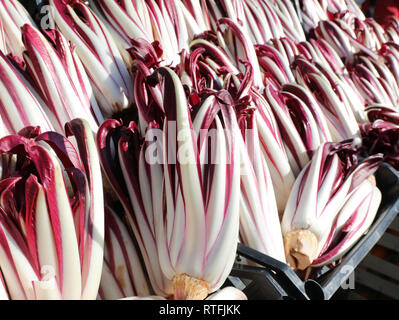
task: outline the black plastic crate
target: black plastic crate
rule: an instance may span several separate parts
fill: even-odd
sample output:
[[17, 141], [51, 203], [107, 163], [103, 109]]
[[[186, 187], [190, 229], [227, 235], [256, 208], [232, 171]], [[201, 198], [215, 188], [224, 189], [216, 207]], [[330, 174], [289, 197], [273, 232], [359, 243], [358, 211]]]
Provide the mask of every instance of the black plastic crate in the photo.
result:
[[358, 266], [384, 234], [399, 212], [399, 173], [389, 165], [384, 163], [375, 174], [378, 186], [382, 194], [381, 204], [374, 221], [368, 232], [362, 236], [347, 254], [333, 267], [326, 266], [313, 270], [310, 278], [303, 280], [288, 265], [239, 243], [237, 252], [238, 260], [242, 257], [258, 265], [260, 265], [256, 267], [236, 262], [230, 275], [234, 278], [240, 279], [245, 286], [240, 288], [246, 293], [249, 299], [285, 299], [308, 300], [330, 300], [353, 273], [348, 271], [355, 271]]

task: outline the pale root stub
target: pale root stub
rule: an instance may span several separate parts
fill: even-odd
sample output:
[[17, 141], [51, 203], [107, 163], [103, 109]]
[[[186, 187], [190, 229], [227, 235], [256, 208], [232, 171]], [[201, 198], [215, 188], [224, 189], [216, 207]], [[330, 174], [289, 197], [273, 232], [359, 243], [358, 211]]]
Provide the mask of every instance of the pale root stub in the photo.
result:
[[312, 231], [302, 229], [298, 230], [289, 231], [284, 237], [284, 247], [287, 261], [290, 266], [294, 269], [298, 269], [303, 270], [307, 268], [312, 262], [316, 258], [318, 245], [318, 241], [316, 236]]

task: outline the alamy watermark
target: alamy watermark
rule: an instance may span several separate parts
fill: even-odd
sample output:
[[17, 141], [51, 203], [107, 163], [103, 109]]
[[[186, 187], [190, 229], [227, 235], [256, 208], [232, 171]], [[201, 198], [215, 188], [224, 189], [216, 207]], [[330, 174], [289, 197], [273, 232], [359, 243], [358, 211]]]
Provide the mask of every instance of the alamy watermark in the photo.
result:
[[354, 290], [355, 288], [355, 269], [351, 266], [343, 266], [340, 271], [341, 275], [343, 275], [344, 279], [341, 283], [340, 286], [343, 290]]
[[54, 14], [53, 15], [54, 9], [49, 5], [44, 5], [40, 8], [40, 12], [39, 13], [41, 18], [40, 19], [40, 27], [45, 30], [52, 29], [56, 28], [55, 27]]
[[[154, 128], [147, 130], [143, 150], [146, 163], [150, 165], [222, 165], [239, 164], [241, 175], [247, 175], [252, 166], [248, 165], [248, 161], [255, 161], [256, 157], [255, 151], [262, 153], [260, 145], [255, 145], [257, 132], [249, 129], [242, 132], [237, 128], [233, 130], [217, 128], [201, 129], [197, 131], [191, 128], [177, 129], [177, 123], [174, 121], [169, 121], [162, 131], [162, 129]], [[244, 147], [246, 152], [242, 152]]]

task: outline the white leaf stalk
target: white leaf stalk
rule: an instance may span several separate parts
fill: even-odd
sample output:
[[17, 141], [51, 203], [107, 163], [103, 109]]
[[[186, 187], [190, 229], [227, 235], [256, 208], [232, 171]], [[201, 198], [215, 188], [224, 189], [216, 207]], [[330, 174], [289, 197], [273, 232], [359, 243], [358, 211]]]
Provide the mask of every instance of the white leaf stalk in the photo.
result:
[[[269, 44], [261, 45], [257, 46], [257, 54], [260, 66], [261, 66], [263, 73], [268, 74], [267, 80], [270, 84], [271, 77], [274, 81], [273, 85], [277, 88], [282, 85], [286, 83], [290, 83], [295, 82], [294, 74], [290, 65], [294, 55], [293, 51], [289, 56], [284, 48], [279, 47], [277, 42], [276, 48]], [[282, 52], [278, 50], [284, 50]]]
[[[189, 43], [195, 35], [200, 33], [201, 31], [195, 28], [199, 25], [189, 12], [179, 0], [165, 1], [141, 1], [125, 0], [118, 2], [114, 0], [99, 1], [91, 0], [90, 4], [112, 31], [112, 33], [118, 43], [120, 50], [125, 51], [132, 46], [130, 39], [141, 38], [150, 43], [157, 41], [159, 42], [163, 51], [162, 60], [162, 64], [176, 66], [180, 61], [180, 52], [185, 49], [188, 49]], [[207, 30], [202, 27], [203, 31]]]
[[[287, 36], [284, 32], [284, 28], [282, 25], [282, 21], [280, 20], [276, 11], [272, 6], [272, 4], [268, 1], [263, 0], [259, 1], [255, 1], [251, 0], [252, 3], [257, 2], [260, 4], [260, 10], [266, 18], [266, 21], [268, 21], [268, 25], [273, 38], [277, 38], [278, 39], [282, 37]], [[263, 20], [262, 21], [261, 19], [256, 22], [262, 27], [263, 27]]]
[[221, 31], [224, 26], [227, 26], [227, 33], [231, 33], [231, 37], [224, 35], [226, 44], [222, 46], [225, 50], [232, 53], [233, 57], [233, 61], [238, 69], [243, 69], [239, 67], [242, 65], [239, 60], [250, 62], [252, 66], [254, 74], [253, 85], [260, 90], [264, 88], [263, 80], [259, 64], [256, 53], [255, 48], [246, 30], [233, 20], [229, 18], [223, 18], [219, 20], [219, 28]]
[[328, 79], [324, 74], [320, 72], [315, 73], [308, 73], [304, 76], [307, 78], [306, 83], [308, 87], [317, 98], [322, 108], [323, 115], [327, 122], [333, 141], [337, 142], [342, 140], [360, 137], [360, 133], [359, 126], [354, 113], [345, 93], [349, 90], [344, 91], [342, 88], [346, 83], [334, 83], [331, 79], [335, 78], [332, 76]]
[[97, 295], [101, 277], [101, 267], [103, 263], [104, 239], [104, 214], [103, 183], [99, 158], [94, 135], [87, 121], [79, 119], [75, 119], [66, 125], [66, 134], [75, 137], [76, 142], [80, 155], [84, 170], [88, 183], [85, 196], [86, 196], [85, 203], [90, 203], [80, 213], [80, 219], [81, 223], [79, 231], [83, 234], [83, 238], [79, 236], [80, 254], [82, 278], [82, 290], [81, 299], [87, 300], [94, 299]]
[[153, 39], [151, 22], [147, 7], [144, 1], [125, 0], [118, 2], [114, 0], [105, 0], [101, 1], [95, 0], [90, 0], [89, 4], [97, 16], [107, 28], [112, 35], [114, 40], [117, 45], [124, 60], [128, 66], [131, 62], [131, 58], [127, 51], [132, 46], [131, 39], [142, 38], [151, 43], [155, 40]]
[[[0, 49], [5, 53], [10, 53], [22, 59], [23, 57], [23, 52], [25, 51], [25, 47], [22, 41], [22, 36], [20, 28], [24, 25], [28, 24], [36, 28], [36, 24], [22, 4], [16, 0], [1, 0], [0, 3], [0, 25], [2, 25], [1, 31], [2, 27], [4, 32], [4, 37], [0, 36]], [[1, 47], [4, 46], [4, 42], [7, 47], [2, 49]]]
[[57, 27], [68, 40], [75, 45], [76, 52], [85, 68], [97, 100], [105, 117], [110, 117], [112, 114], [129, 108], [133, 100], [133, 86], [131, 76], [119, 52], [119, 50], [110, 33], [106, 27], [88, 6], [82, 3], [78, 3], [73, 1], [68, 2], [57, 0], [50, 0], [54, 19]]
[[293, 173], [296, 177], [301, 170], [309, 161], [314, 150], [316, 150], [320, 144], [320, 137], [317, 125], [310, 111], [302, 101], [293, 96], [292, 100], [285, 99], [280, 92], [273, 90], [269, 85], [265, 90], [266, 97], [276, 116], [280, 131], [284, 138], [284, 143]]
[[149, 0], [147, 5], [151, 19], [154, 39], [159, 41], [164, 52], [165, 65], [169, 65], [174, 66], [180, 63], [180, 55], [181, 51], [188, 48], [189, 43], [188, 32], [183, 14], [179, 6], [176, 6], [175, 1], [167, 1], [163, 0], [161, 1]]
[[298, 50], [302, 52], [303, 54], [306, 49], [306, 54], [308, 59], [313, 59], [315, 63], [321, 65], [325, 68], [329, 69], [329, 71], [337, 73], [338, 76], [346, 72], [345, 66], [343, 62], [336, 51], [332, 47], [328, 42], [323, 39], [311, 39], [310, 42], [302, 42], [297, 44]]
[[[21, 78], [18, 72], [7, 57], [2, 53], [0, 51], [0, 114], [6, 130], [10, 134], [17, 134], [19, 131], [28, 126], [40, 126], [42, 131], [54, 131], [54, 128], [47, 115], [52, 115], [45, 104], [39, 102], [31, 91], [25, 80]], [[64, 130], [58, 127], [60, 134]]]
[[328, 20], [327, 12], [325, 10], [318, 0], [304, 0], [301, 9], [301, 14], [303, 18], [306, 33], [307, 32], [308, 32], [316, 27], [320, 21], [324, 20]]
[[365, 181], [348, 196], [346, 201], [335, 221], [329, 237], [331, 243], [338, 243], [328, 247], [317, 259], [313, 261], [312, 266], [317, 267], [329, 264], [338, 260], [346, 254], [360, 238], [363, 235], [368, 231], [374, 220], [380, 205], [382, 196], [380, 191], [375, 185], [374, 179]]
[[[330, 133], [327, 122], [321, 110], [322, 110], [319, 103], [311, 92], [307, 87], [293, 83], [284, 85], [281, 92], [285, 94], [289, 97], [295, 98], [306, 106], [313, 118], [316, 124], [319, 134], [320, 143], [330, 141], [332, 141], [331, 133]], [[319, 147], [317, 145], [316, 149]]]
[[285, 149], [282, 137], [276, 120], [270, 106], [264, 98], [258, 94], [258, 97], [255, 102], [257, 109], [255, 113], [259, 135], [260, 142], [262, 151], [266, 160], [270, 173], [276, 198], [278, 211], [281, 219], [283, 213], [291, 190], [295, 180], [295, 176], [290, 165], [289, 158]]
[[61, 130], [67, 122], [77, 118], [85, 119], [89, 124], [95, 133], [98, 129], [98, 125], [103, 121], [101, 113], [96, 103], [86, 74], [79, 59], [62, 34], [55, 30], [49, 32], [49, 36], [53, 37], [53, 44], [49, 41], [37, 30], [28, 25], [24, 25], [22, 29], [23, 41], [27, 49], [23, 56], [27, 66], [27, 70], [33, 79], [35, 87], [38, 91], [41, 97], [48, 107], [52, 115], [50, 118], [57, 131]]
[[[354, 83], [358, 85], [359, 91], [365, 100], [367, 104], [382, 104], [393, 107], [397, 106], [399, 99], [399, 87], [394, 75], [391, 71], [387, 64], [393, 61], [388, 57], [386, 65], [369, 58], [362, 57], [361, 63], [357, 64], [351, 74]], [[391, 66], [392, 71], [395, 72], [395, 62]]]
[[201, 34], [207, 30], [211, 30], [210, 21], [207, 8], [202, 6], [203, 2], [200, 0], [175, 0], [176, 6], [179, 6], [185, 19], [187, 27], [188, 34], [190, 39], [193, 39], [197, 35]]
[[7, 54], [6, 41], [5, 36], [4, 29], [3, 25], [4, 23], [0, 18], [0, 50], [2, 53]]
[[297, 42], [306, 41], [306, 37], [304, 33], [303, 29], [298, 16], [294, 7], [293, 2], [286, 0], [277, 0], [275, 3], [274, 9], [276, 13], [279, 17], [279, 19], [282, 23], [285, 34], [289, 36], [293, 40]]
[[340, 57], [346, 61], [352, 62], [354, 54], [358, 52], [358, 48], [356, 48], [350, 40], [350, 36], [342, 29], [340, 27], [335, 21], [330, 21], [321, 21], [318, 26], [316, 30], [317, 36], [326, 40], [334, 49], [338, 53]]
[[276, 198], [270, 174], [264, 155], [260, 147], [259, 136], [255, 116], [255, 114], [247, 116], [247, 124], [242, 129], [245, 133], [244, 140], [239, 141], [243, 144], [240, 146], [241, 154], [241, 189], [240, 212], [240, 237], [243, 243], [248, 246], [265, 254], [286, 263], [279, 216], [277, 207]]
[[99, 295], [102, 300], [113, 300], [136, 296], [143, 297], [151, 296], [151, 289], [147, 282], [147, 276], [144, 268], [141, 264], [140, 255], [127, 226], [123, 221], [111, 207], [106, 206], [105, 211], [105, 239], [104, 262], [100, 287], [99, 291]]

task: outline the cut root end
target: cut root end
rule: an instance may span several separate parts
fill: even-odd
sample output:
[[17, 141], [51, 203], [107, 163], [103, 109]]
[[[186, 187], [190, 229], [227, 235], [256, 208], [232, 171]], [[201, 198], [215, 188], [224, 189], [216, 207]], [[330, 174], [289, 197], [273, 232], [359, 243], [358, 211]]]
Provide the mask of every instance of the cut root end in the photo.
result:
[[374, 186], [376, 186], [377, 185], [376, 180], [376, 179], [375, 175], [370, 175], [370, 176], [367, 180]]
[[318, 241], [315, 234], [308, 230], [295, 230], [287, 233], [284, 237], [284, 246], [286, 258], [288, 263], [293, 269], [297, 269], [304, 270], [311, 265], [311, 264], [316, 257], [318, 245]]
[[174, 293], [174, 300], [204, 300], [210, 293], [210, 286], [207, 281], [206, 281], [189, 276], [185, 274], [181, 274], [179, 275], [175, 275], [172, 280]]

